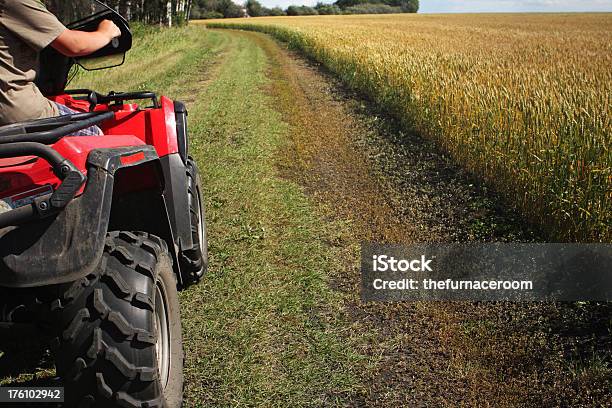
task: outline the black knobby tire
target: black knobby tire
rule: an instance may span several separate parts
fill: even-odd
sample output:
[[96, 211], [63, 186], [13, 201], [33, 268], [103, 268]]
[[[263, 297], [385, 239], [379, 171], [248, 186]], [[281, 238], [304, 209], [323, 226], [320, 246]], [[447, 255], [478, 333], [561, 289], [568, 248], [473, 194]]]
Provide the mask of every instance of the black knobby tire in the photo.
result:
[[188, 187], [189, 202], [191, 225], [191, 232], [193, 243], [193, 247], [183, 252], [182, 256], [181, 269], [185, 272], [184, 281], [187, 283], [196, 283], [200, 280], [207, 270], [208, 262], [207, 235], [206, 231], [205, 212], [201, 192], [201, 182], [197, 166], [193, 158], [189, 157], [187, 160], [186, 168]]
[[[64, 380], [66, 407], [104, 407], [173, 408], [181, 406], [183, 383], [183, 356], [179, 308], [175, 276], [166, 244], [159, 238], [143, 233], [115, 232], [108, 234], [103, 257], [97, 271], [68, 286], [61, 296], [51, 303], [51, 312], [59, 329], [58, 336], [51, 344], [55, 352], [57, 373]], [[159, 371], [158, 351], [161, 333], [166, 333], [164, 361], [167, 368], [163, 376]], [[166, 317], [158, 328], [160, 305]]]

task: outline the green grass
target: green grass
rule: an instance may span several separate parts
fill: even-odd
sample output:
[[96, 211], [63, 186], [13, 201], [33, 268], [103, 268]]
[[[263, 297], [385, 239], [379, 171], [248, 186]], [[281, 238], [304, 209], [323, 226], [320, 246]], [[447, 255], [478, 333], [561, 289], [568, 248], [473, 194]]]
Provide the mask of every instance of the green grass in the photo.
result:
[[352, 344], [341, 331], [342, 298], [328, 288], [327, 277], [335, 266], [330, 249], [323, 244], [321, 238], [330, 235], [336, 226], [317, 220], [308, 201], [297, 185], [283, 179], [277, 174], [275, 154], [282, 144], [288, 130], [266, 93], [268, 62], [262, 50], [243, 38], [194, 27], [157, 32], [147, 30], [139, 37], [126, 65], [103, 74], [89, 73], [81, 74], [74, 86], [117, 91], [144, 89], [156, 90], [172, 98], [188, 100], [192, 154], [199, 164], [203, 179], [209, 234], [210, 269], [203, 282], [181, 294], [186, 362], [186, 406], [333, 406], [357, 392], [357, 371], [363, 361], [352, 349]]

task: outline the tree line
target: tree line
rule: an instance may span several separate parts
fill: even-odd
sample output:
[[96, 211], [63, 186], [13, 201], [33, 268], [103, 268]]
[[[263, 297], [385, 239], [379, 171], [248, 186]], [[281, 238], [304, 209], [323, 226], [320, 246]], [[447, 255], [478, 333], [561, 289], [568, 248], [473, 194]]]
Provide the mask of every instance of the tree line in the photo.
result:
[[[130, 21], [138, 21], [147, 24], [157, 24], [169, 26], [181, 25], [192, 19], [228, 18], [270, 16], [283, 16], [345, 14], [413, 13], [418, 11], [419, 5], [419, 0], [338, 0], [331, 4], [319, 2], [315, 7], [292, 5], [285, 9], [279, 7], [271, 8], [264, 7], [258, 0], [246, 0], [243, 6], [235, 3], [231, 0], [102, 0], [107, 5], [113, 8]], [[79, 16], [90, 15], [95, 11], [94, 3], [90, 0], [43, 0], [47, 7], [64, 21], [75, 21]]]
[[419, 0], [338, 0], [331, 4], [319, 2], [315, 7], [292, 5], [285, 9], [279, 7], [271, 8], [264, 7], [258, 0], [247, 0], [243, 9], [230, 0], [193, 0], [191, 17], [195, 19], [202, 18], [226, 18], [245, 17], [245, 12], [249, 17], [272, 16], [281, 16], [349, 14], [374, 14], [397, 13], [416, 13], [419, 8]]
[[[185, 24], [189, 19], [193, 0], [102, 0], [106, 5], [116, 10], [127, 19], [131, 21], [139, 21], [148, 24], [159, 24], [169, 26]], [[90, 0], [43, 0], [48, 9], [56, 14], [63, 21], [74, 21], [80, 17], [91, 14], [96, 11], [96, 5]]]

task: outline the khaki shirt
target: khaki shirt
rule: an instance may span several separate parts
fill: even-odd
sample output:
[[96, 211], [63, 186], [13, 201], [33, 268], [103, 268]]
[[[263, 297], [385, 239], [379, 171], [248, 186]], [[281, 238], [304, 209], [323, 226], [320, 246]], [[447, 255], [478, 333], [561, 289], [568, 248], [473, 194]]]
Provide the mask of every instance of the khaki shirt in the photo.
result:
[[56, 116], [60, 115], [56, 105], [44, 97], [34, 83], [39, 67], [39, 52], [57, 38], [66, 28], [56, 17], [47, 10], [40, 0], [0, 0], [0, 125], [21, 121]]

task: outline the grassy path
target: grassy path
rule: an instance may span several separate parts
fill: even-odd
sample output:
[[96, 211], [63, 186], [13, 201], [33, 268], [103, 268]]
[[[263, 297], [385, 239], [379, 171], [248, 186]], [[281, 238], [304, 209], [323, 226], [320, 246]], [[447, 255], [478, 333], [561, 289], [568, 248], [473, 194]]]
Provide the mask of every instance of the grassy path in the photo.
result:
[[211, 257], [210, 274], [200, 285], [182, 294], [187, 362], [187, 400], [195, 406], [310, 406], [333, 405], [334, 400], [355, 388], [358, 359], [338, 331], [337, 321], [340, 298], [328, 288], [325, 274], [331, 266], [330, 252], [322, 242], [334, 226], [318, 223], [307, 200], [296, 184], [278, 177], [275, 158], [288, 129], [266, 91], [268, 62], [263, 50], [243, 36], [210, 33], [214, 36], [228, 36], [230, 42], [213, 79], [198, 97], [190, 113], [197, 121], [191, 150], [202, 167], [207, 192], [209, 239]]

